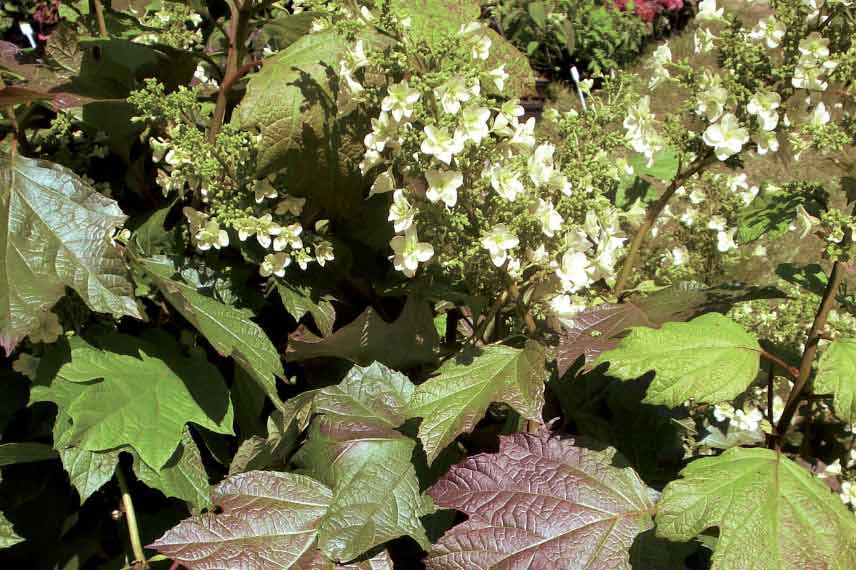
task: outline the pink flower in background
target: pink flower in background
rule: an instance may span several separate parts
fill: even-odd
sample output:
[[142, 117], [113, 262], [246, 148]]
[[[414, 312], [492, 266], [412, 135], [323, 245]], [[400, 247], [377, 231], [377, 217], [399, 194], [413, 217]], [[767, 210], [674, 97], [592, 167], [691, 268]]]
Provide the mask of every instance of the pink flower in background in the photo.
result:
[[[645, 22], [649, 22], [653, 20], [655, 16], [664, 9], [670, 11], [678, 10], [682, 8], [684, 4], [684, 0], [633, 0], [636, 14]], [[615, 0], [615, 3], [620, 9], [625, 10], [627, 9], [628, 0]]]

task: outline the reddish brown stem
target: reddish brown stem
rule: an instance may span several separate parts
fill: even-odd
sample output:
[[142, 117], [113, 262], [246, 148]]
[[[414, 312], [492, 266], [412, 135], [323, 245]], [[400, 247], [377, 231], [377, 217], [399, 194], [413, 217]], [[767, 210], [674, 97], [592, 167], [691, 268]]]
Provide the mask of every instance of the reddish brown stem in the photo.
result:
[[225, 120], [228, 103], [229, 89], [240, 76], [238, 74], [245, 56], [245, 46], [249, 33], [250, 9], [251, 3], [247, 2], [240, 6], [230, 1], [229, 47], [223, 81], [219, 89], [208, 135], [209, 142], [215, 142]]
[[786, 363], [778, 357], [770, 353], [765, 350], [762, 350], [760, 355], [764, 358], [777, 365], [791, 375], [795, 379], [799, 379], [799, 369]]

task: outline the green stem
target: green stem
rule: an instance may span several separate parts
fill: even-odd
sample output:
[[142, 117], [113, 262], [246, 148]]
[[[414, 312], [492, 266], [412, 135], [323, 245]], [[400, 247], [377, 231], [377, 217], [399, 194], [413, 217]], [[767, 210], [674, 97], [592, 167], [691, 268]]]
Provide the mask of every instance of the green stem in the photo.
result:
[[656, 202], [649, 207], [644, 220], [632, 238], [627, 254], [624, 260], [613, 291], [617, 297], [624, 291], [637, 260], [642, 244], [667, 204], [674, 194], [687, 180], [713, 162], [714, 153], [710, 152], [697, 160], [675, 178]]
[[139, 568], [145, 569], [149, 568], [142, 545], [134, 507], [122, 466], [118, 465], [115, 472], [122, 496], [122, 501], [128, 528], [128, 532], [134, 558], [134, 563], [139, 565]]

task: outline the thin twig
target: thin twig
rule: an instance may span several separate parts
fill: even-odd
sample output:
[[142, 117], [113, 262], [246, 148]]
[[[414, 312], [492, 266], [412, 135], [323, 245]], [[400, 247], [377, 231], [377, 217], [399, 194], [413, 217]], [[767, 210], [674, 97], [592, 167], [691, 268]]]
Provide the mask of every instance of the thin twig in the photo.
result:
[[134, 562], [140, 564], [142, 569], [148, 569], [149, 566], [143, 549], [133, 503], [123, 470], [122, 465], [118, 465], [115, 473], [121, 491], [123, 507], [127, 524], [129, 537], [134, 558]]
[[252, 3], [248, 2], [240, 7], [233, 2], [229, 2], [230, 11], [229, 46], [225, 71], [223, 75], [224, 79], [219, 89], [208, 135], [209, 142], [215, 142], [224, 122], [228, 103], [229, 90], [239, 76], [238, 73], [245, 56], [245, 46], [249, 32], [250, 8]]
[[713, 152], [709, 153], [699, 158], [684, 171], [675, 178], [656, 202], [649, 207], [644, 220], [632, 238], [627, 255], [624, 260], [613, 290], [616, 296], [620, 295], [624, 290], [637, 260], [642, 244], [667, 204], [677, 190], [690, 178], [707, 166], [713, 161]]
[[799, 369], [786, 363], [778, 357], [772, 354], [765, 350], [761, 350], [761, 356], [769, 361], [774, 364], [777, 365], [792, 376], [795, 380], [799, 378]]
[[101, 0], [93, 0], [93, 4], [100, 36], [105, 37], [109, 37], [106, 25], [104, 14], [104, 9]]

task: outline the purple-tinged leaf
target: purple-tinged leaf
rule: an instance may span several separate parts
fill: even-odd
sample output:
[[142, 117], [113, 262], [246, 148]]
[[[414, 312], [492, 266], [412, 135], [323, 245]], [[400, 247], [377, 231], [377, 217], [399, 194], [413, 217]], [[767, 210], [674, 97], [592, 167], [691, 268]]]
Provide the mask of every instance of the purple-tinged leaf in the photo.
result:
[[219, 514], [208, 513], [182, 521], [156, 541], [150, 547], [178, 562], [190, 570], [215, 570], [245, 568], [256, 570], [305, 570], [326, 568], [315, 551], [316, 528], [330, 505], [332, 493], [326, 486], [306, 476], [287, 473], [253, 471], [231, 477], [213, 488], [211, 501], [223, 511]]
[[770, 287], [748, 287], [740, 285], [723, 285], [711, 288], [695, 282], [682, 282], [672, 287], [657, 292], [645, 298], [633, 298], [621, 304], [603, 304], [564, 320], [562, 336], [557, 356], [558, 375], [563, 376], [580, 356], [585, 356], [584, 370], [588, 371], [600, 355], [618, 346], [622, 333], [632, 327], [643, 327], [658, 328], [666, 322], [685, 321], [708, 312], [725, 312], [737, 303], [757, 299], [780, 298], [785, 296], [781, 291]]
[[477, 455], [452, 468], [429, 492], [438, 507], [456, 509], [468, 515], [469, 519], [446, 533], [430, 552], [427, 564], [429, 570], [563, 570], [578, 568], [612, 570], [629, 569], [629, 550], [636, 536], [653, 527], [651, 515], [653, 508], [647, 488], [632, 469], [613, 467], [614, 450], [597, 451], [575, 446], [573, 439], [558, 439], [545, 430], [537, 434], [518, 433], [501, 438], [499, 453]]

